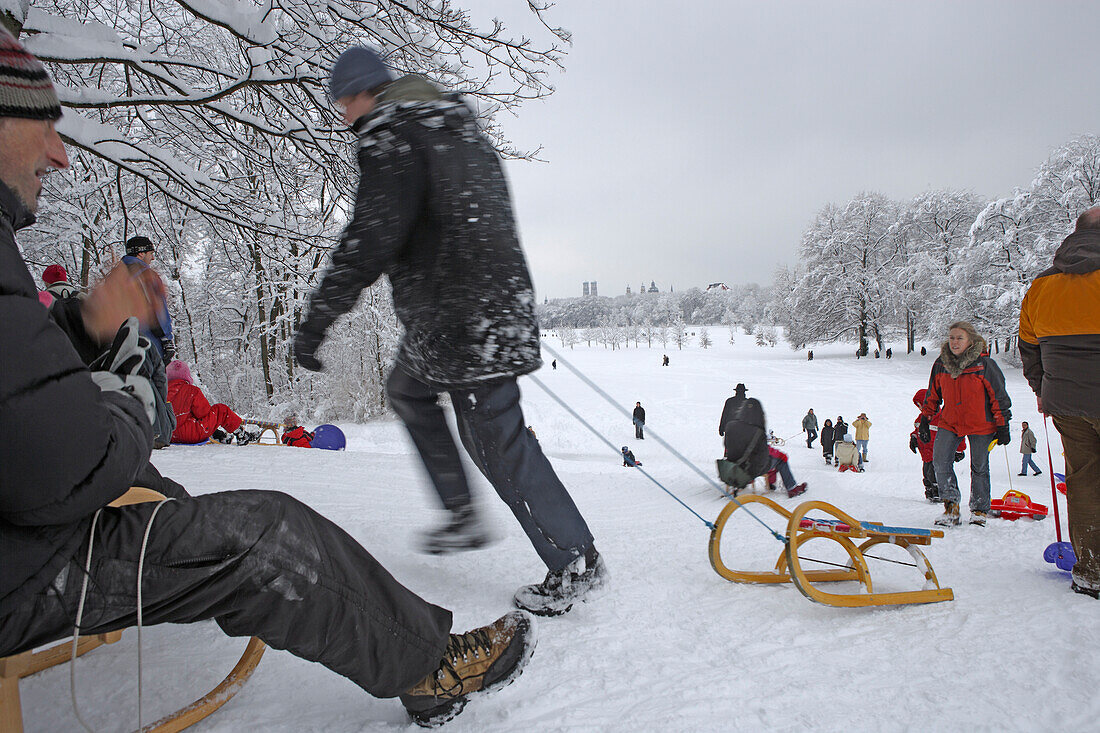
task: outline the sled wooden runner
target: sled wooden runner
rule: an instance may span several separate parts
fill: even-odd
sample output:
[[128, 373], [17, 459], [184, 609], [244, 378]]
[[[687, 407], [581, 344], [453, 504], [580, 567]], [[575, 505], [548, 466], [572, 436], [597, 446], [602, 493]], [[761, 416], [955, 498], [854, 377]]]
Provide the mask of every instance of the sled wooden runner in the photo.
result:
[[[246, 683], [258, 665], [267, 646], [259, 639], [252, 636], [237, 663], [225, 678], [205, 696], [173, 713], [142, 727], [141, 733], [177, 733], [209, 716], [231, 699]], [[68, 639], [42, 651], [29, 651], [6, 657], [0, 658], [0, 733], [23, 733], [23, 722], [19, 686], [20, 679], [70, 660], [72, 651], [72, 640]], [[117, 507], [146, 502], [164, 500], [164, 496], [158, 492], [140, 487], [133, 487], [108, 506]], [[102, 645], [117, 642], [123, 634], [120, 630], [97, 635], [80, 637], [77, 646], [77, 657]]]
[[[880, 523], [859, 521], [830, 504], [822, 501], [808, 501], [798, 505], [792, 512], [765, 496], [745, 495], [725, 505], [714, 524], [709, 545], [709, 554], [712, 567], [723, 578], [738, 583], [793, 583], [803, 595], [815, 602], [840, 607], [882, 606], [930, 603], [953, 600], [951, 588], [941, 588], [934, 571], [919, 546], [931, 544], [931, 539], [944, 536], [942, 531], [917, 528], [884, 526]], [[726, 565], [721, 556], [721, 540], [729, 518], [740, 506], [751, 503], [763, 504], [784, 518], [787, 524], [785, 545], [773, 569], [764, 571], [736, 570]], [[925, 581], [921, 590], [875, 593], [867, 563], [867, 550], [884, 543], [899, 546], [908, 552]], [[834, 541], [842, 547], [848, 556], [846, 565], [824, 569], [805, 569], [802, 564], [816, 562], [800, 555], [803, 545], [818, 538]], [[840, 581], [858, 581], [862, 587], [860, 593], [846, 594], [827, 592], [816, 584]], [[806, 516], [815, 510], [828, 514], [825, 518]]]

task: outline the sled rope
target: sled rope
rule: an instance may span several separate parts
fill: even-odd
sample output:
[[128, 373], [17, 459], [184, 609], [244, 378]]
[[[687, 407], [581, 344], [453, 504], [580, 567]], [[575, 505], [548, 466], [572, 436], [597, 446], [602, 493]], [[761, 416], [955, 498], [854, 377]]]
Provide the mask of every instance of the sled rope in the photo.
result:
[[[916, 568], [918, 566], [914, 563], [910, 563], [883, 557], [863, 554], [862, 557]], [[805, 562], [811, 562], [841, 568], [850, 568], [850, 564], [843, 564], [806, 557], [802, 557], [801, 560]]]
[[143, 730], [142, 717], [142, 669], [142, 638], [143, 616], [142, 585], [143, 569], [147, 545], [154, 519], [159, 511], [165, 504], [174, 499], [166, 498], [157, 503], [151, 514], [146, 527], [141, 546], [137, 571], [136, 603], [137, 607], [137, 650], [138, 664], [137, 685], [138, 731]]
[[77, 692], [75, 666], [78, 653], [79, 635], [90, 575], [90, 566], [94, 542], [96, 525], [103, 509], [98, 509], [94, 515], [89, 534], [89, 545], [84, 566], [84, 571], [74, 626], [69, 670], [70, 674], [70, 690], [71, 700], [75, 716], [85, 730], [91, 733], [95, 732], [83, 718], [80, 713], [77, 698]]
[[[693, 463], [667, 442], [655, 431], [649, 430], [652, 437], [664, 448], [730, 500], [735, 503], [766, 529], [777, 540], [786, 545], [787, 538], [772, 528], [716, 481], [702, 471]], [[565, 366], [583, 382], [628, 419], [632, 419], [632, 415], [615, 401], [612, 397], [544, 341], [542, 345], [551, 355]], [[538, 386], [605, 444], [617, 455], [621, 454], [612, 442], [592, 426], [534, 375], [528, 375], [532, 380]], [[714, 524], [704, 518], [673, 493], [640, 467], [635, 466], [654, 483], [703, 522], [708, 529], [714, 530]]]

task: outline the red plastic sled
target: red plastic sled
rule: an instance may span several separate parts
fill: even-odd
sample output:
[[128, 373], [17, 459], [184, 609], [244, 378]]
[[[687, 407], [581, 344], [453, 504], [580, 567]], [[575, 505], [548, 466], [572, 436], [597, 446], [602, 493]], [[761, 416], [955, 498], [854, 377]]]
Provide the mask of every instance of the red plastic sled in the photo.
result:
[[990, 515], [1013, 521], [1025, 516], [1037, 520], [1045, 519], [1048, 514], [1048, 507], [1031, 501], [1029, 496], [1019, 491], [1010, 490], [1000, 499], [990, 501]]

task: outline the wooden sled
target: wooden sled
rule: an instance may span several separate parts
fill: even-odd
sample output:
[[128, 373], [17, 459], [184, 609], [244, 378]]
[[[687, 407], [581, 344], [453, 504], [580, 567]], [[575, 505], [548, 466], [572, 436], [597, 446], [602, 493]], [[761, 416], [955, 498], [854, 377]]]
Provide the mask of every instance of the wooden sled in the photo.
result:
[[[258, 665], [267, 646], [259, 639], [252, 636], [239, 660], [226, 677], [205, 696], [173, 713], [142, 727], [141, 733], [177, 733], [206, 718], [226, 703], [243, 687]], [[19, 686], [20, 679], [70, 660], [72, 653], [72, 642], [70, 638], [42, 651], [31, 651], [0, 658], [0, 733], [23, 733], [23, 722]], [[153, 490], [140, 487], [132, 487], [120, 498], [110, 503], [112, 508], [165, 499], [163, 495]], [[77, 643], [77, 657], [102, 645], [116, 642], [121, 638], [122, 630], [91, 636], [80, 636]]]
[[[261, 430], [254, 445], [271, 445], [280, 446], [282, 445], [279, 434], [279, 429], [285, 429], [284, 425], [278, 423], [254, 420], [244, 420], [245, 423], [257, 426]], [[270, 436], [264, 438], [270, 431]]]
[[[709, 545], [709, 554], [712, 567], [722, 578], [739, 583], [793, 583], [803, 595], [815, 602], [840, 607], [880, 606], [930, 603], [953, 600], [951, 588], [941, 588], [929, 562], [918, 546], [930, 544], [933, 538], [944, 536], [942, 531], [902, 527], [892, 527], [873, 522], [861, 522], [826, 502], [806, 501], [789, 511], [768, 497], [750, 494], [739, 497], [737, 502], [728, 502], [714, 523]], [[746, 571], [730, 569], [721, 558], [721, 539], [729, 517], [742, 505], [751, 503], [763, 504], [787, 520], [786, 541], [773, 570]], [[893, 544], [906, 550], [925, 579], [924, 588], [914, 591], [874, 593], [865, 551], [884, 543]], [[802, 562], [813, 562], [799, 555], [804, 543], [817, 537], [837, 542], [849, 556], [846, 566], [819, 570], [805, 570]], [[838, 581], [858, 581], [862, 586], [861, 592], [853, 594], [829, 593], [816, 584]], [[810, 518], [805, 516], [814, 509], [829, 514], [830, 518]], [[852, 540], [863, 540], [858, 545]]]

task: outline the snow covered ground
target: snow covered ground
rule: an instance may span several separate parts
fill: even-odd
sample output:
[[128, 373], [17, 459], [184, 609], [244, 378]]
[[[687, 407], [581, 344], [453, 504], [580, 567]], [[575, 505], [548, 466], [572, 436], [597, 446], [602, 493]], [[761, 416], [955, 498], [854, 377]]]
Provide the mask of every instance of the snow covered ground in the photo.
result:
[[[539, 645], [524, 675], [507, 689], [470, 704], [447, 731], [797, 731], [1096, 731], [1100, 717], [1100, 603], [1070, 592], [1068, 576], [1042, 560], [1043, 549], [1056, 538], [1053, 520], [991, 521], [986, 529], [962, 525], [925, 550], [943, 585], [954, 588], [953, 603], [849, 611], [810, 603], [792, 586], [733, 585], [715, 574], [706, 557], [709, 532], [703, 524], [598, 441], [526, 377], [521, 382], [527, 419], [586, 517], [613, 576], [607, 594], [557, 619], [539, 619]], [[759, 348], [740, 334], [735, 345], [720, 343], [708, 350], [574, 348], [563, 355], [629, 409], [640, 399], [650, 427], [710, 475], [722, 448], [716, 427], [723, 402], [739, 380], [763, 403], [776, 436], [793, 436], [809, 406], [822, 420], [867, 412], [873, 423], [866, 474], [838, 473], [795, 437], [787, 443], [795, 476], [810, 485], [805, 498], [827, 500], [860, 519], [928, 528], [941, 510], [923, 500], [919, 458], [908, 452], [915, 389], [925, 386], [934, 355], [855, 360], [853, 345], [816, 348], [814, 362], [787, 348]], [[510, 514], [479, 475], [480, 497], [500, 534], [499, 543], [483, 551], [436, 559], [411, 550], [418, 531], [436, 519], [431, 490], [400, 424], [392, 419], [344, 427], [350, 444], [346, 453], [271, 447], [174, 447], [154, 454], [157, 466], [196, 493], [245, 488], [275, 488], [293, 494], [344, 526], [410, 588], [455, 612], [455, 630], [481, 625], [507, 611], [516, 586], [541, 579], [545, 570]], [[404, 729], [410, 725], [398, 700], [377, 700], [320, 666], [270, 649], [247, 687], [197, 731], [374, 731]], [[227, 671], [245, 644], [206, 624], [146, 629], [143, 654], [146, 723], [205, 692]], [[707, 483], [651, 440], [635, 441], [631, 425], [558, 362], [556, 372], [546, 366], [536, 375], [618, 446], [628, 444], [653, 476], [710, 521], [725, 503]], [[97, 730], [131, 730], [136, 720], [136, 632], [128, 631], [120, 643], [89, 654], [77, 663], [81, 711]], [[1050, 505], [1043, 424], [1019, 370], [1004, 366], [1013, 404], [1013, 444], [991, 455], [994, 498], [1013, 486]], [[23, 682], [23, 702], [28, 731], [77, 730], [68, 695], [68, 668], [62, 665]], [[762, 527], [742, 518], [726, 551], [770, 568], [782, 547]], [[1043, 477], [1019, 479], [1019, 421], [1037, 429]], [[878, 590], [916, 589], [921, 581], [913, 569], [878, 562], [871, 569]], [[725, 342], [725, 330], [713, 329], [712, 338]]]

